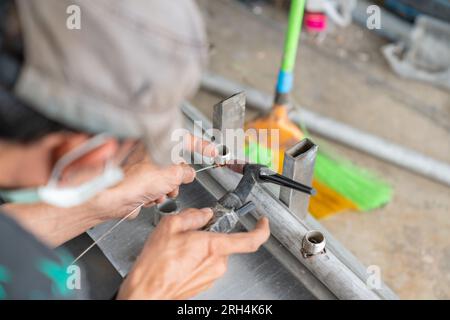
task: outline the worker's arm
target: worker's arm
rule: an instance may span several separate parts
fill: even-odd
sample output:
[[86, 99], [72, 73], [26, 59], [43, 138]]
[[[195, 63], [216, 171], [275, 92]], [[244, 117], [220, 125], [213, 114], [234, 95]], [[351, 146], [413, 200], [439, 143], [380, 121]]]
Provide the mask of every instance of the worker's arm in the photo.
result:
[[32, 233], [43, 242], [50, 246], [55, 247], [63, 243], [68, 240], [73, 238], [94, 226], [104, 221], [101, 217], [91, 210], [87, 210], [82, 206], [70, 208], [59, 208], [44, 203], [28, 204], [19, 204], [11, 203], [6, 204], [1, 207], [4, 212], [18, 222], [23, 228]]
[[212, 209], [188, 209], [177, 215], [167, 216], [162, 219], [147, 241], [138, 259], [119, 290], [118, 299], [185, 299], [190, 298], [211, 287], [214, 282], [226, 272], [228, 256], [237, 253], [247, 253], [256, 251], [268, 238], [270, 234], [268, 221], [266, 217], [259, 221], [254, 230], [242, 233], [222, 234], [203, 231], [199, 231], [212, 217]]
[[[142, 204], [148, 206], [163, 201], [165, 197], [176, 197], [180, 184], [192, 182], [195, 176], [195, 172], [189, 165], [174, 165], [164, 168], [159, 168], [145, 161], [127, 167], [124, 180], [116, 186], [100, 193], [83, 205], [70, 208], [58, 208], [43, 203], [33, 204], [6, 204], [2, 206], [2, 210], [19, 222], [24, 228], [31, 232], [41, 240], [51, 246], [57, 246], [73, 238], [94, 226], [108, 220], [122, 218]], [[135, 217], [139, 212], [139, 207], [131, 217]]]

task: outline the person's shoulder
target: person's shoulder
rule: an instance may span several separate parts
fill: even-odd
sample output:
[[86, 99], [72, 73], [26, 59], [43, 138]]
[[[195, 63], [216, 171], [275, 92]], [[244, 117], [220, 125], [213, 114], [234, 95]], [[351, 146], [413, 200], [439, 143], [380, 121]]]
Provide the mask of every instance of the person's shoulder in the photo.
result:
[[73, 291], [68, 288], [66, 284], [68, 276], [67, 268], [70, 264], [71, 259], [70, 255], [58, 253], [48, 247], [24, 229], [13, 219], [5, 213], [0, 211], [0, 299], [67, 299], [76, 298]]

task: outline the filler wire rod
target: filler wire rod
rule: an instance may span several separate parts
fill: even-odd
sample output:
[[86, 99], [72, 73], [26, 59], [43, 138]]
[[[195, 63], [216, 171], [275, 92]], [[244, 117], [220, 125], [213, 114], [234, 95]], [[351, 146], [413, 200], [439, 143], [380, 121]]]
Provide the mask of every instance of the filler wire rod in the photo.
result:
[[[74, 264], [86, 254], [93, 247], [102, 240], [108, 235], [119, 225], [128, 218], [136, 212], [136, 210], [140, 209], [144, 204], [142, 203], [121, 219], [109, 229], [96, 240], [81, 253], [71, 264]], [[198, 170], [196, 170], [196, 173], [210, 169], [220, 166], [216, 164], [212, 164], [214, 165], [207, 166]]]
[[75, 264], [78, 260], [84, 256], [88, 251], [103, 239], [109, 234], [119, 225], [128, 218], [136, 212], [136, 210], [140, 209], [145, 204], [143, 203], [142, 203], [132, 210], [132, 211], [122, 218], [115, 224], [103, 234], [89, 246], [71, 263], [71, 265]]
[[210, 169], [215, 168], [219, 166], [218, 164], [214, 164], [214, 165], [207, 166], [202, 168], [195, 171], [196, 173], [204, 171]]

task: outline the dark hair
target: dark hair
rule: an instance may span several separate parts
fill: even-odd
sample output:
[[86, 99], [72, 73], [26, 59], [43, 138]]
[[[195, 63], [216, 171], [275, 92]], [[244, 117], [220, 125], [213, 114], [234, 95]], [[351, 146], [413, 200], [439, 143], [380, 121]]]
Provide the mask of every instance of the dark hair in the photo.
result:
[[74, 130], [64, 125], [54, 121], [48, 118], [29, 107], [27, 104], [21, 101], [10, 92], [0, 86], [0, 139], [5, 140], [25, 143], [34, 141], [50, 133], [62, 131], [74, 131]]

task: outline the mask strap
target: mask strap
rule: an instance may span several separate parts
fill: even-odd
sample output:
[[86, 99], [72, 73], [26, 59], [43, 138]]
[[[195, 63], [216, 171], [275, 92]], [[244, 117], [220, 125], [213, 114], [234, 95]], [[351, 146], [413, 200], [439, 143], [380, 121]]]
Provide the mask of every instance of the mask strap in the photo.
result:
[[70, 151], [58, 160], [55, 165], [52, 171], [48, 184], [49, 186], [56, 185], [61, 174], [63, 170], [68, 164], [81, 157], [104, 144], [109, 136], [105, 133], [101, 133], [93, 137], [81, 145], [77, 147]]

